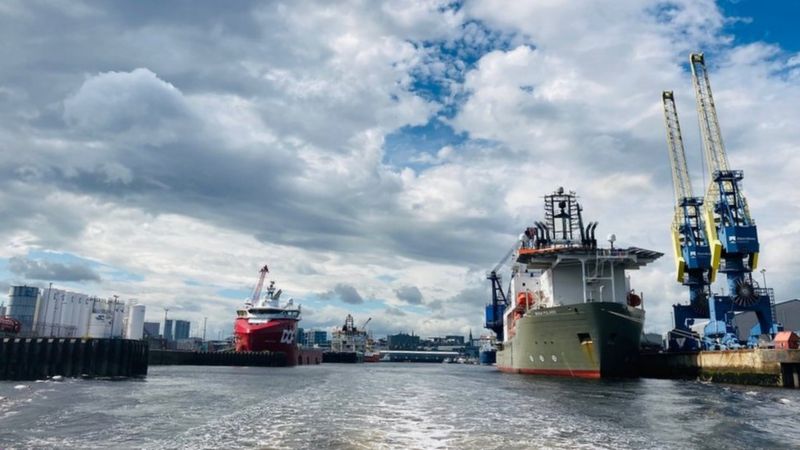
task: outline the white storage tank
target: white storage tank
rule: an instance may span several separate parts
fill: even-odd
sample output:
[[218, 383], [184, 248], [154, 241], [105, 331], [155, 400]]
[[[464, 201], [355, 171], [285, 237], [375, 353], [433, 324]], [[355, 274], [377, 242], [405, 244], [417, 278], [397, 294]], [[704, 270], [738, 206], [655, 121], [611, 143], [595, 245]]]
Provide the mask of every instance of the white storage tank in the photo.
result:
[[145, 305], [132, 305], [129, 309], [127, 324], [126, 335], [126, 339], [142, 340], [143, 335], [145, 312]]
[[92, 312], [95, 299], [90, 297], [85, 297], [82, 305], [80, 305], [79, 310], [78, 322], [76, 332], [76, 337], [81, 337], [88, 336], [88, 330], [89, 320]]
[[88, 336], [92, 338], [109, 338], [111, 333], [111, 315], [105, 312], [93, 312], [90, 317], [88, 331]]
[[71, 327], [72, 316], [75, 303], [75, 294], [71, 292], [68, 292], [62, 304], [61, 314], [61, 318], [59, 323], [58, 332], [55, 336], [64, 337], [71, 337], [74, 331]]
[[122, 337], [124, 332], [125, 310], [125, 304], [119, 302], [115, 301], [109, 301], [109, 311], [113, 314], [112, 319], [112, 324], [111, 337]]

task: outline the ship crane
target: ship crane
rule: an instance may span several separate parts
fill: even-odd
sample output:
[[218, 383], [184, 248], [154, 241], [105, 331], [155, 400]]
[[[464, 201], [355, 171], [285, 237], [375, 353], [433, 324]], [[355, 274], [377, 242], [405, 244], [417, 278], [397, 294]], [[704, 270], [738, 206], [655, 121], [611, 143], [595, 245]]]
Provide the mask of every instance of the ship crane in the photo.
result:
[[254, 289], [250, 303], [257, 306], [259, 303], [259, 301], [263, 287], [266, 275], [269, 271], [266, 264], [259, 270], [259, 279]]
[[364, 331], [366, 331], [366, 328], [368, 324], [371, 320], [371, 317], [369, 317], [363, 324], [360, 329]]
[[750, 215], [745, 197], [741, 189], [742, 170], [730, 170], [704, 59], [703, 53], [694, 53], [689, 56], [706, 166], [711, 179], [705, 199], [705, 224], [710, 243], [712, 271], [718, 271], [726, 274], [728, 295], [715, 295], [708, 301], [710, 322], [705, 329], [705, 335], [722, 345], [735, 341], [735, 333], [730, 320], [737, 311], [755, 311], [759, 323], [751, 329], [750, 344], [754, 344], [762, 333], [774, 334], [782, 328], [775, 320], [772, 292], [758, 287], [751, 274], [757, 264], [759, 248], [756, 226]]
[[494, 331], [498, 342], [502, 342], [504, 338], [503, 314], [509, 303], [506, 295], [503, 291], [501, 277], [499, 273], [500, 269], [504, 266], [519, 247], [520, 243], [518, 240], [506, 253], [490, 272], [487, 275], [487, 279], [490, 280], [492, 287], [492, 302], [485, 309], [485, 328]]
[[703, 215], [703, 198], [694, 196], [685, 155], [685, 151], [673, 91], [664, 91], [662, 95], [668, 151], [672, 172], [672, 176], [675, 199], [675, 208], [671, 234], [676, 267], [677, 281], [689, 288], [689, 305], [673, 304], [673, 316], [675, 328], [670, 334], [669, 348], [673, 350], [697, 350], [699, 341], [690, 328], [695, 319], [709, 319], [708, 301], [710, 286], [715, 277], [715, 271], [711, 264], [711, 255]]

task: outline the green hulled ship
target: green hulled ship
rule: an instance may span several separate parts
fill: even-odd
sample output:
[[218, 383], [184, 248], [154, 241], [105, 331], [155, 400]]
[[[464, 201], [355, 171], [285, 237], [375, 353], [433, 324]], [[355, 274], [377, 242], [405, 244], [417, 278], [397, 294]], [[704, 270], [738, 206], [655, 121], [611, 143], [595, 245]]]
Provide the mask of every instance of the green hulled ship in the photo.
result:
[[581, 207], [574, 192], [566, 192], [561, 188], [545, 197], [545, 219], [526, 229], [514, 251], [510, 285], [507, 294], [503, 293], [495, 272], [490, 275], [495, 288], [493, 305], [487, 306], [487, 326], [498, 334], [497, 368], [509, 372], [596, 378], [634, 375], [645, 316], [641, 293], [636, 294], [625, 271], [637, 269], [659, 258], [662, 253], [638, 248], [614, 248], [615, 235], [609, 236], [609, 248], [598, 247], [595, 237], [596, 222], [583, 223]]

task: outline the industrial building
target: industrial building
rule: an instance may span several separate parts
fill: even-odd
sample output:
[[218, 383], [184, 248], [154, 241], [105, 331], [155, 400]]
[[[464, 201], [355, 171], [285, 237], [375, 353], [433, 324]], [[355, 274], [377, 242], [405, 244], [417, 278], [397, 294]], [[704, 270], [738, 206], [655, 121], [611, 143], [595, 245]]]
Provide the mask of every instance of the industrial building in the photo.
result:
[[21, 334], [32, 334], [33, 330], [37, 303], [40, 293], [39, 288], [27, 286], [12, 286], [9, 291], [9, 298], [6, 315], [19, 321], [21, 325]]
[[151, 337], [158, 337], [160, 334], [160, 330], [161, 324], [158, 322], [144, 322], [143, 330], [144, 332], [144, 336], [148, 338]]
[[387, 336], [387, 342], [389, 350], [417, 350], [420, 345], [420, 337], [412, 334], [399, 333], [399, 334]]
[[313, 346], [322, 347], [329, 346], [330, 344], [328, 337], [328, 332], [323, 330], [304, 330], [298, 334], [298, 339], [302, 345], [310, 347], [315, 347]]
[[9, 300], [6, 314], [22, 323], [20, 337], [87, 337], [98, 338], [121, 337], [136, 339], [142, 339], [145, 309], [144, 305], [137, 305], [130, 301], [126, 303], [117, 299], [102, 299], [84, 294], [50, 287], [43, 289], [27, 286], [12, 286], [9, 291]]
[[165, 319], [164, 326], [164, 330], [162, 334], [163, 338], [167, 341], [176, 341], [190, 338], [191, 322], [184, 320]]
[[[790, 331], [800, 332], [800, 299], [793, 299], [787, 301], [775, 304], [775, 314], [777, 322], [783, 325], [784, 329]], [[755, 312], [750, 311], [737, 314], [733, 320], [740, 340], [746, 340], [749, 336], [750, 331], [755, 324], [758, 323]]]

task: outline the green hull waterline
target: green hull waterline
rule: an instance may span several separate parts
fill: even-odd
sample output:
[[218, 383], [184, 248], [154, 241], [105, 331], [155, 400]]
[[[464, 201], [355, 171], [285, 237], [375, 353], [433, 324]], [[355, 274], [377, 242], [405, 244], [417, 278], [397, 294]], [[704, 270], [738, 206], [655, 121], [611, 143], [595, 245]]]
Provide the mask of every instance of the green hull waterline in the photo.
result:
[[645, 314], [643, 310], [612, 302], [591, 302], [533, 310], [516, 321], [516, 333], [510, 340], [504, 343], [497, 353], [497, 367], [503, 371], [583, 377], [589, 378], [635, 376]]

